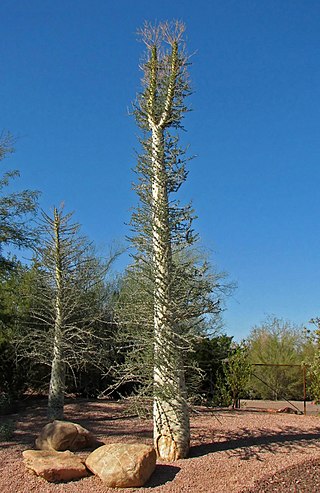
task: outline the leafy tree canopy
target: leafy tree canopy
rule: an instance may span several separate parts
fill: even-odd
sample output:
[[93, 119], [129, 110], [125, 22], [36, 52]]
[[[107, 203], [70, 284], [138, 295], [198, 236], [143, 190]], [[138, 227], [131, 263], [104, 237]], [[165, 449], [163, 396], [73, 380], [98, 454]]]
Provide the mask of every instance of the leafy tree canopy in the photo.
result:
[[[17, 192], [8, 192], [8, 188], [12, 181], [19, 176], [19, 171], [15, 170], [5, 172], [0, 179], [0, 268], [8, 268], [12, 266], [12, 261], [5, 257], [3, 250], [3, 246], [30, 247], [36, 242], [36, 231], [34, 225], [31, 220], [37, 209], [37, 200], [40, 193], [36, 191], [24, 190]], [[0, 161], [2, 161], [10, 154], [14, 151], [14, 140], [10, 133], [3, 132], [0, 136]]]

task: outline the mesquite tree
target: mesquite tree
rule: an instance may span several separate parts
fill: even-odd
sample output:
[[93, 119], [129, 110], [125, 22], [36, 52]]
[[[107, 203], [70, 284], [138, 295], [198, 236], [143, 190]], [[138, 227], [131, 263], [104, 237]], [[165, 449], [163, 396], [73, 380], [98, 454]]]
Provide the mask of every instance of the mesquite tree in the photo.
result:
[[154, 444], [159, 457], [166, 460], [174, 460], [186, 457], [189, 449], [190, 433], [184, 370], [184, 355], [188, 345], [188, 333], [194, 324], [198, 323], [204, 313], [218, 311], [218, 301], [208, 300], [208, 290], [204, 295], [203, 284], [208, 280], [201, 275], [201, 268], [190, 259], [189, 250], [196, 240], [192, 227], [193, 213], [191, 205], [183, 206], [171, 196], [177, 192], [187, 176], [185, 152], [180, 146], [176, 130], [181, 128], [182, 119], [187, 110], [184, 101], [190, 92], [187, 69], [188, 59], [184, 51], [183, 38], [184, 26], [181, 22], [166, 23], [157, 26], [145, 25], [141, 33], [146, 49], [146, 59], [142, 65], [143, 77], [143, 89], [134, 106], [136, 120], [143, 133], [141, 143], [143, 151], [139, 157], [136, 169], [138, 180], [135, 188], [141, 201], [132, 216], [132, 228], [135, 233], [131, 240], [136, 249], [135, 260], [132, 270], [139, 274], [142, 289], [146, 290], [145, 301], [152, 292], [153, 342], [153, 390]]

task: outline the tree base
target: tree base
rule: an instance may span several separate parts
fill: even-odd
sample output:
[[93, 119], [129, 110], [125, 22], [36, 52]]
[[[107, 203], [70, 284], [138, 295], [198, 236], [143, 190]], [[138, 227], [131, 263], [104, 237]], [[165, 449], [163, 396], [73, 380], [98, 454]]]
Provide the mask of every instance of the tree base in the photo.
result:
[[178, 461], [176, 460], [187, 458], [189, 452], [190, 444], [189, 440], [185, 443], [179, 443], [175, 441], [169, 436], [160, 435], [154, 438], [154, 444], [157, 455], [159, 459], [164, 461], [171, 462]]

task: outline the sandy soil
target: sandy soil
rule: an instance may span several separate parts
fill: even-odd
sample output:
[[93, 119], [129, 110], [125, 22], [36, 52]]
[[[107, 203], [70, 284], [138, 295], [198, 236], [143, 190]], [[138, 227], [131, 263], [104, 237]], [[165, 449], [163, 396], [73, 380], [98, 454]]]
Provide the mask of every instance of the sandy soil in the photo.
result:
[[[320, 419], [316, 416], [305, 416], [285, 414], [252, 413], [248, 411], [210, 411], [204, 408], [198, 408], [191, 418], [192, 434], [190, 458], [170, 464], [158, 463], [156, 471], [147, 485], [143, 488], [125, 490], [128, 491], [178, 493], [190, 492], [195, 493], [243, 493], [247, 491], [270, 491], [266, 489], [257, 489], [258, 484], [268, 484], [268, 477], [291, 468], [291, 472], [307, 470], [305, 464], [320, 460]], [[92, 476], [79, 481], [62, 484], [51, 484], [31, 474], [25, 469], [21, 454], [23, 450], [33, 448], [34, 440], [41, 427], [47, 422], [45, 415], [45, 402], [38, 402], [17, 414], [2, 419], [15, 419], [15, 431], [13, 440], [9, 442], [0, 442], [0, 492], [5, 493], [108, 493], [116, 491], [105, 487], [98, 477]], [[125, 406], [119, 403], [100, 401], [90, 402], [77, 400], [68, 402], [64, 419], [77, 422], [91, 431], [100, 439], [106, 443], [117, 442], [131, 442], [152, 443], [152, 421], [125, 416]], [[309, 491], [301, 488], [287, 491]]]

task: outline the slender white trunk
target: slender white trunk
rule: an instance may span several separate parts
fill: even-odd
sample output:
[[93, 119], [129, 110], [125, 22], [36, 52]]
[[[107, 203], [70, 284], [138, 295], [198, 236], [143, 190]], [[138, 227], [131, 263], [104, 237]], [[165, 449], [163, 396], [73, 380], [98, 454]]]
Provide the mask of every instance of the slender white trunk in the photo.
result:
[[63, 331], [62, 308], [62, 270], [61, 261], [60, 238], [60, 219], [56, 209], [55, 208], [54, 213], [55, 247], [55, 285], [56, 289], [55, 310], [54, 343], [53, 341], [53, 356], [51, 369], [51, 373], [48, 402], [48, 417], [51, 419], [62, 419], [64, 414], [65, 371], [65, 365], [63, 351]]
[[155, 286], [154, 291], [154, 411], [154, 446], [159, 457], [164, 460], [173, 461], [187, 456], [189, 448], [190, 436], [188, 411], [187, 406], [183, 364], [179, 348], [179, 341], [173, 325], [171, 290], [171, 269], [172, 257], [170, 235], [169, 212], [169, 205], [167, 192], [166, 175], [164, 167], [164, 134], [163, 129], [154, 127], [152, 131], [152, 164], [153, 168], [152, 191], [153, 212], [152, 223], [153, 257], [154, 279]]

